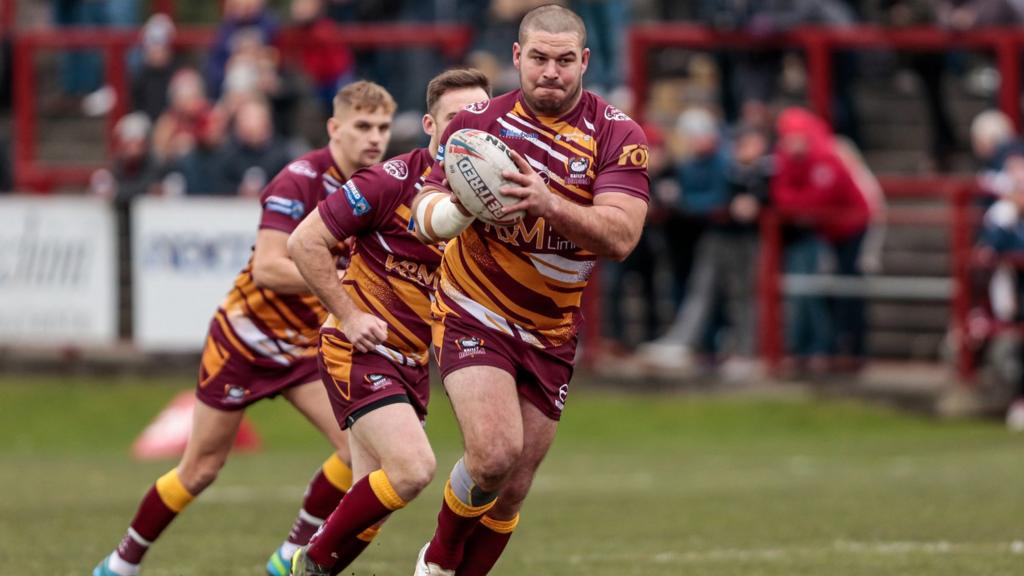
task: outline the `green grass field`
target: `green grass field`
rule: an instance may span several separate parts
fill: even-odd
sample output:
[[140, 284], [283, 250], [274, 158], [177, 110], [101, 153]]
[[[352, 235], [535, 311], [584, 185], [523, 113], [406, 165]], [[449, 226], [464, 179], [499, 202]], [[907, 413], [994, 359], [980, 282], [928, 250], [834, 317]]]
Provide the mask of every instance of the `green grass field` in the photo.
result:
[[[626, 394], [587, 390], [582, 377], [576, 383], [555, 447], [540, 474], [512, 544], [494, 573], [500, 575], [654, 576], [659, 575], [987, 575], [1024, 573], [1024, 437], [1005, 432], [998, 422], [939, 422], [848, 402], [816, 400], [793, 394], [734, 398]], [[127, 450], [137, 433], [174, 393], [189, 386], [187, 379], [152, 382], [4, 378], [0, 384], [0, 573], [15, 575], [83, 575], [118, 542], [144, 490], [173, 462], [132, 462]], [[328, 453], [327, 444], [283, 401], [258, 404], [250, 414], [267, 447], [262, 453], [233, 457], [217, 482], [176, 521], [147, 557], [144, 575], [258, 575], [267, 556], [286, 534], [309, 476]], [[447, 404], [437, 395], [427, 429], [438, 453], [439, 477], [420, 499], [394, 517], [374, 545], [346, 574], [387, 576], [411, 574], [416, 551], [431, 536], [443, 479], [459, 452], [458, 436]]]

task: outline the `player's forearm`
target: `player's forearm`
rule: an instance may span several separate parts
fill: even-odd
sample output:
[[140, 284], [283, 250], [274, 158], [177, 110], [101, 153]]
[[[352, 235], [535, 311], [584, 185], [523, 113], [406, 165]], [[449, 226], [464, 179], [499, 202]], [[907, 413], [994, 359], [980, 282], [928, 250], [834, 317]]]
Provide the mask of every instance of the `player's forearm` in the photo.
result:
[[546, 223], [551, 226], [563, 236], [581, 248], [602, 257], [620, 261], [625, 259], [638, 243], [641, 234], [631, 226], [626, 212], [617, 207], [604, 205], [583, 206], [557, 196], [551, 210], [545, 217]]
[[253, 280], [258, 287], [268, 289], [281, 294], [303, 294], [309, 292], [309, 288], [293, 261], [286, 258], [274, 258], [263, 261], [254, 261], [253, 266]]
[[301, 227], [288, 240], [288, 251], [305, 286], [321, 301], [328, 311], [340, 319], [346, 318], [357, 308], [341, 285], [337, 268], [329, 246], [318, 237], [307, 237]]

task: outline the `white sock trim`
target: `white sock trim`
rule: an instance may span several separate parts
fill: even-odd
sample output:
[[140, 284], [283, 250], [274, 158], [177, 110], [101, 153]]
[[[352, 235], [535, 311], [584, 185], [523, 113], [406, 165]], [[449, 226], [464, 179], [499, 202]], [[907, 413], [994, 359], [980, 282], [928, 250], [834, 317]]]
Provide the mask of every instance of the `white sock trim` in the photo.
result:
[[323, 524], [326, 520], [314, 516], [310, 514], [303, 509], [300, 509], [298, 516], [302, 521], [314, 526], [318, 527]]
[[301, 546], [297, 544], [285, 541], [281, 546], [279, 550], [281, 556], [289, 561], [291, 560], [295, 553]]
[[131, 527], [129, 527], [127, 532], [130, 537], [137, 543], [142, 546], [147, 548], [151, 546], [152, 542], [145, 539], [136, 531]]
[[114, 572], [123, 576], [138, 576], [140, 569], [138, 564], [132, 564], [121, 558], [119, 554], [115, 551], [108, 557], [108, 567]]

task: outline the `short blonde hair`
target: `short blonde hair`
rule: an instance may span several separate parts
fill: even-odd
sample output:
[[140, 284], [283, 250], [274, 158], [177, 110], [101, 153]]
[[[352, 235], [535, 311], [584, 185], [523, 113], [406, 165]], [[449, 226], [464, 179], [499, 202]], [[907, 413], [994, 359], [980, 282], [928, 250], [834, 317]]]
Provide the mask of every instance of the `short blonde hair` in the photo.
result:
[[395, 100], [385, 88], [373, 82], [363, 80], [346, 85], [337, 92], [333, 100], [334, 115], [338, 115], [344, 110], [351, 110], [372, 113], [378, 110], [388, 114], [394, 113], [397, 107]]

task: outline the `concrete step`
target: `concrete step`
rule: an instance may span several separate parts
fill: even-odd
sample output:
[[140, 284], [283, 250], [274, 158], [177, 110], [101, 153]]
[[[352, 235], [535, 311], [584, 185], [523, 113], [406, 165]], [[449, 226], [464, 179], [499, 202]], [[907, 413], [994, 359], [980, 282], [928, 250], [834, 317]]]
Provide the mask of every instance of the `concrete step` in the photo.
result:
[[928, 276], [945, 277], [949, 276], [951, 269], [951, 259], [949, 254], [945, 252], [928, 252], [892, 249], [887, 247], [883, 253], [882, 259], [883, 273], [887, 275], [910, 276]]
[[945, 334], [932, 331], [927, 332], [911, 330], [873, 330], [868, 333], [867, 342], [868, 354], [873, 357], [930, 360], [938, 359], [939, 349]]
[[950, 308], [948, 304], [940, 303], [913, 303], [871, 302], [867, 308], [867, 319], [870, 330], [874, 332], [883, 332], [914, 329], [923, 332], [936, 332], [941, 333], [945, 331], [950, 321]]

